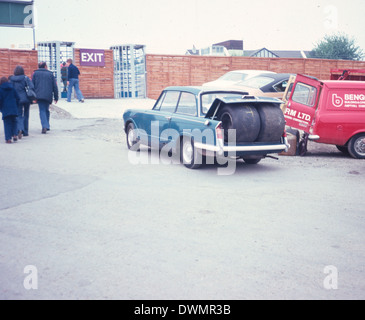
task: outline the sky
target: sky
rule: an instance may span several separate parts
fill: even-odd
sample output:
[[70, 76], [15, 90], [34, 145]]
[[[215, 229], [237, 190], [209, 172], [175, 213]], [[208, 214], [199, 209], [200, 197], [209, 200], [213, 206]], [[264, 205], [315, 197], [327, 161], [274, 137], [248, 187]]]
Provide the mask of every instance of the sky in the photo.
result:
[[[150, 54], [165, 54], [182, 55], [194, 46], [199, 49], [228, 40], [243, 40], [245, 50], [255, 50], [265, 47], [270, 50], [311, 50], [326, 35], [341, 33], [349, 36], [355, 40], [355, 44], [365, 50], [365, 0], [254, 0], [120, 0], [35, 0], [35, 30], [36, 42], [51, 41], [60, 41], [75, 42], [75, 47], [80, 48], [108, 49], [113, 45], [136, 44], [146, 45], [146, 52]], [[0, 48], [33, 48], [33, 29], [0, 27]]]

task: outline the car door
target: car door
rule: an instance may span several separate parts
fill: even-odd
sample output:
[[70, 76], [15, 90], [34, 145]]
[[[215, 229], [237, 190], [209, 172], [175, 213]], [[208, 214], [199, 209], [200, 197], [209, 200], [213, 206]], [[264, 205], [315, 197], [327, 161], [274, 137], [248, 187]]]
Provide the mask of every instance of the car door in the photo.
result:
[[168, 132], [170, 127], [170, 123], [172, 118], [172, 114], [175, 112], [177, 104], [179, 99], [180, 93], [179, 91], [164, 91], [152, 111], [145, 115], [146, 119], [145, 123], [146, 127], [143, 128], [147, 134], [150, 138], [150, 142], [152, 146], [161, 146], [169, 142], [171, 139]]
[[315, 79], [300, 75], [297, 75], [293, 90], [288, 101], [287, 107], [285, 111], [285, 118], [288, 126], [302, 130], [308, 133], [311, 126], [313, 122], [315, 115], [316, 109], [321, 87], [321, 82]]
[[185, 131], [189, 130], [192, 131], [197, 125], [198, 121], [197, 114], [198, 116], [197, 99], [194, 94], [187, 92], [182, 92], [179, 101], [176, 111], [172, 116], [171, 127], [172, 131], [178, 133], [179, 135], [183, 133], [184, 129]]
[[282, 100], [283, 100], [283, 104], [281, 105], [281, 109], [285, 115], [285, 113], [288, 103], [288, 101], [291, 95], [294, 84], [296, 80], [296, 75], [290, 75], [288, 82], [286, 86], [285, 92], [284, 92]]

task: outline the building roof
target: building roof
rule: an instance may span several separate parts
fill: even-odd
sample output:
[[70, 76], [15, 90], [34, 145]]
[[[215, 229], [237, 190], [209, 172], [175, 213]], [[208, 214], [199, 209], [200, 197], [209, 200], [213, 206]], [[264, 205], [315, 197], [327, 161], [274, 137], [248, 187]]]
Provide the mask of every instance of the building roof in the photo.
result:
[[186, 55], [200, 55], [199, 50], [189, 49], [188, 49], [185, 54]]
[[254, 50], [245, 50], [244, 52], [244, 56], [253, 57], [268, 57], [287, 58], [309, 58], [310, 56], [310, 51], [290, 50], [269, 50], [266, 48], [260, 48], [262, 49]]
[[243, 41], [241, 40], [228, 40], [226, 41], [214, 44], [212, 45], [215, 46], [222, 46], [226, 47], [227, 50], [243, 50]]

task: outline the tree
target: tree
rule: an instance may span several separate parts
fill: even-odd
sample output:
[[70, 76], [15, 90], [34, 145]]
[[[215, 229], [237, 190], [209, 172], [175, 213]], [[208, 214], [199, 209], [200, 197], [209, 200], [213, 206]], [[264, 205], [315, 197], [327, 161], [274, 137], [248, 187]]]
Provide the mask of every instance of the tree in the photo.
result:
[[326, 35], [322, 40], [317, 43], [315, 47], [311, 52], [311, 57], [315, 58], [324, 59], [349, 60], [361, 60], [364, 55], [362, 49], [355, 44], [355, 40], [347, 35], [343, 34], [336, 34], [334, 35]]

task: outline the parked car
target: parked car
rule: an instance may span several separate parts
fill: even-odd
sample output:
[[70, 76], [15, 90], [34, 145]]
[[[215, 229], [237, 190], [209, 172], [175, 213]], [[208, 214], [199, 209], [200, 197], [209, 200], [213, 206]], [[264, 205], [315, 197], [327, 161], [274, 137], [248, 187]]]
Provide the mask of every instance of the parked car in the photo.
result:
[[216, 80], [209, 82], [203, 84], [203, 87], [218, 88], [222, 88], [231, 86], [236, 84], [242, 81], [261, 74], [265, 73], [276, 74], [273, 72], [262, 70], [234, 70], [236, 71], [231, 71], [227, 73], [221, 77]]
[[292, 74], [286, 73], [279, 73], [275, 74], [269, 73], [261, 74], [239, 82], [234, 85], [230, 86], [231, 89], [245, 91], [254, 96], [260, 96], [273, 97], [283, 99], [285, 91], [288, 85], [289, 79]]
[[280, 108], [282, 101], [274, 98], [258, 98], [247, 96], [245, 92], [228, 90], [211, 90], [200, 87], [168, 87], [161, 93], [152, 110], [127, 110], [123, 116], [124, 124], [127, 140], [127, 145], [130, 150], [138, 151], [141, 144], [180, 155], [180, 161], [188, 168], [195, 169], [200, 167], [203, 162], [204, 157], [233, 157], [237, 159], [242, 159], [249, 164], [255, 164], [270, 154], [279, 153], [288, 149], [285, 133], [285, 122], [284, 115]]

